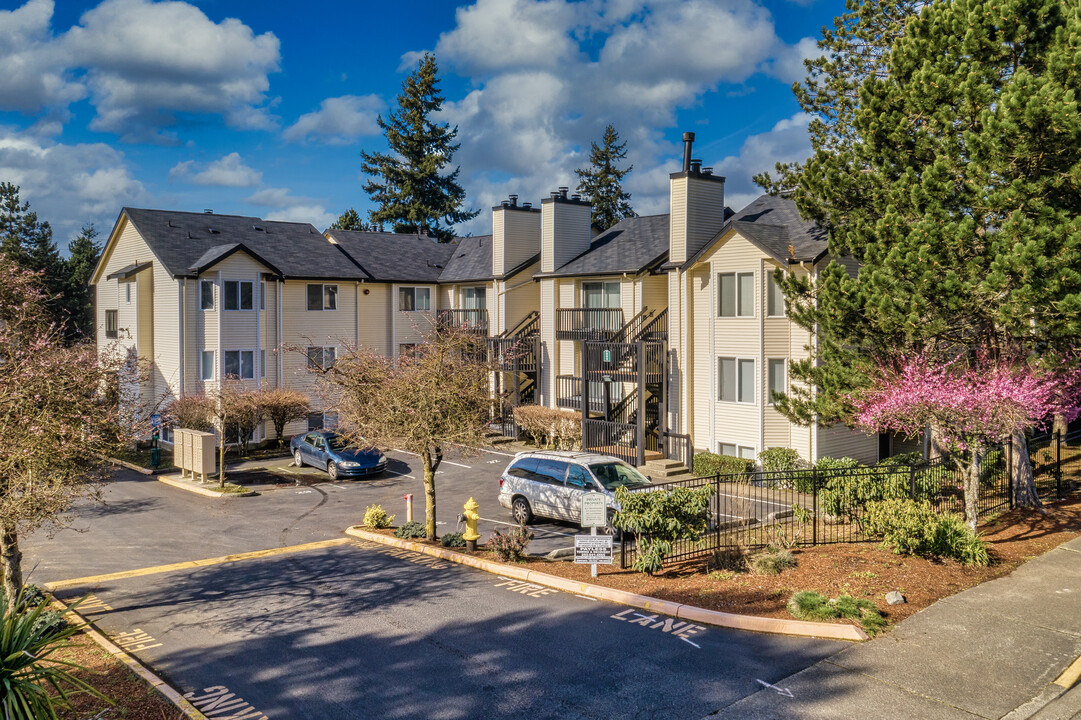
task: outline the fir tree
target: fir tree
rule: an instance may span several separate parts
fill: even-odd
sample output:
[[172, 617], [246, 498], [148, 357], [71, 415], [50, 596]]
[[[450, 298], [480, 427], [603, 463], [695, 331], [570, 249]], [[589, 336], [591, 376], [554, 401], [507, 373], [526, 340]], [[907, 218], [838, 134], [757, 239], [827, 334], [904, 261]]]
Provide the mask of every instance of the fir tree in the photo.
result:
[[68, 335], [73, 338], [94, 338], [95, 320], [93, 313], [93, 290], [89, 283], [100, 258], [102, 249], [100, 244], [95, 239], [99, 234], [92, 223], [83, 227], [77, 236], [68, 243], [69, 258], [64, 261], [64, 275], [67, 285], [64, 296], [64, 301], [69, 319]]
[[47, 221], [39, 221], [37, 214], [30, 210], [30, 204], [21, 200], [19, 186], [6, 182], [0, 182], [0, 251], [23, 269], [41, 273], [40, 283], [48, 298], [48, 303], [57, 321], [66, 321], [66, 313], [62, 303], [62, 296], [66, 288], [64, 273], [64, 262], [53, 239], [52, 229]]
[[349, 209], [342, 213], [339, 217], [330, 227], [330, 229], [358, 231], [363, 231], [368, 230], [368, 225], [362, 220], [357, 212], [354, 208], [350, 207]]
[[802, 211], [827, 225], [832, 256], [850, 255], [862, 265], [855, 278], [833, 263], [813, 287], [807, 282], [785, 281], [794, 321], [819, 331], [816, 358], [793, 365], [792, 375], [817, 390], [794, 393], [781, 407], [795, 419], [827, 421], [847, 416], [846, 399], [869, 376], [864, 371], [875, 358], [900, 349], [957, 358], [977, 347], [996, 349], [1004, 355], [1067, 353], [1081, 332], [1081, 115], [1076, 89], [1081, 86], [1081, 8], [1050, 0], [1003, 0], [992, 12], [975, 0], [956, 0], [927, 5], [889, 52], [887, 73], [869, 75], [849, 112], [848, 140], [836, 146], [820, 145], [799, 176], [796, 201]]
[[598, 147], [597, 143], [591, 143], [590, 168], [574, 170], [579, 179], [578, 190], [591, 199], [592, 205], [592, 223], [602, 229], [607, 229], [626, 217], [637, 216], [630, 204], [630, 194], [623, 190], [622, 183], [625, 176], [633, 169], [633, 165], [621, 170], [618, 166], [619, 161], [626, 158], [626, 142], [619, 144], [619, 135], [610, 123], [605, 129], [603, 137], [603, 147]]
[[480, 211], [462, 209], [466, 193], [457, 182], [460, 169], [456, 167], [452, 172], [441, 174], [460, 145], [453, 142], [458, 130], [431, 118], [441, 110], [444, 99], [439, 90], [438, 69], [433, 55], [425, 54], [416, 71], [408, 76], [397, 99], [398, 107], [390, 112], [386, 120], [380, 115], [378, 120], [390, 149], [390, 153], [362, 152], [363, 171], [372, 178], [363, 187], [378, 208], [371, 213], [371, 222], [391, 224], [395, 232], [433, 234], [441, 241], [448, 241], [454, 236], [448, 226], [473, 219]]

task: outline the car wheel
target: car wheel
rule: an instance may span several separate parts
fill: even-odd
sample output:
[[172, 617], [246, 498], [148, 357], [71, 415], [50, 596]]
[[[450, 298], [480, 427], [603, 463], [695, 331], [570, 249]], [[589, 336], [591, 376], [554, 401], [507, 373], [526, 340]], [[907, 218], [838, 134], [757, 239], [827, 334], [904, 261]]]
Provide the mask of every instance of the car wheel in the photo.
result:
[[512, 502], [511, 508], [513, 519], [521, 525], [525, 525], [531, 522], [533, 518], [533, 514], [528, 501], [522, 497], [516, 497]]
[[300, 451], [296, 450], [294, 454], [294, 460], [296, 467], [300, 468], [304, 466], [302, 455]]
[[338, 477], [338, 467], [336, 463], [331, 460], [328, 464], [327, 471], [329, 475], [332, 480], [336, 480]]

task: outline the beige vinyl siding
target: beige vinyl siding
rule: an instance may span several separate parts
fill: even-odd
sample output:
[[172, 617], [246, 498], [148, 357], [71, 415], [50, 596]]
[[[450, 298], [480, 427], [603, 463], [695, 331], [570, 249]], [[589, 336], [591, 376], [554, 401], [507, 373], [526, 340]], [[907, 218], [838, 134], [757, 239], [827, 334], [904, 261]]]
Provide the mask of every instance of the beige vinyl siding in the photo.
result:
[[[421, 284], [402, 283], [392, 286], [391, 304], [392, 314], [391, 320], [394, 330], [394, 345], [392, 351], [396, 357], [401, 343], [422, 343], [425, 339], [425, 334], [433, 327], [435, 320], [435, 305], [437, 301], [437, 286]], [[433, 312], [417, 311], [399, 311], [399, 295], [398, 288], [403, 287], [430, 288]]]
[[540, 300], [540, 283], [528, 280], [539, 268], [539, 263], [535, 263], [524, 271], [505, 283], [505, 290], [501, 296], [504, 310], [503, 325], [500, 330], [513, 328], [530, 312], [541, 309]]
[[658, 313], [668, 307], [668, 281], [666, 276], [660, 275], [655, 276], [646, 276], [641, 279], [641, 303], [642, 307], [656, 310]]
[[154, 289], [153, 328], [156, 371], [155, 394], [160, 398], [170, 399], [178, 396], [180, 392], [180, 346], [178, 281], [172, 278], [162, 265], [155, 260], [151, 274]]
[[555, 338], [557, 298], [556, 279], [541, 279], [539, 283], [541, 346], [541, 366], [540, 370], [542, 398], [541, 403], [555, 407], [555, 383], [556, 369], [554, 360], [557, 356], [556, 342]]
[[99, 348], [103, 350], [115, 341], [105, 338], [105, 311], [111, 309], [118, 310], [118, 328], [130, 328], [130, 339], [124, 332], [120, 332], [117, 341], [123, 347], [135, 346], [136, 320], [134, 313], [137, 293], [133, 287], [133, 298], [131, 307], [124, 307], [121, 284], [117, 279], [107, 279], [108, 275], [130, 265], [150, 261], [156, 262], [152, 252], [136, 229], [124, 216], [116, 229], [115, 241], [110, 248], [106, 248], [106, 256], [100, 271], [100, 278], [95, 288], [96, 308], [96, 335]]
[[[182, 280], [184, 284], [185, 326], [184, 332], [185, 354], [185, 393], [192, 394], [203, 392], [214, 386], [214, 382], [204, 383], [201, 378], [201, 353], [206, 350], [215, 352], [215, 363], [219, 362], [218, 353], [218, 313], [221, 306], [220, 288], [216, 284], [216, 273], [207, 273], [199, 278]], [[214, 310], [200, 310], [201, 279], [214, 282]], [[215, 382], [220, 374], [215, 371]]]
[[504, 247], [506, 243], [505, 232], [506, 225], [505, 220], [507, 211], [495, 207], [492, 212], [492, 275], [502, 275], [506, 272], [505, 265], [505, 256]]
[[909, 453], [923, 453], [923, 439], [921, 434], [909, 437], [894, 434], [891, 439], [891, 455], [895, 455]]
[[828, 428], [818, 428], [818, 457], [830, 457], [834, 458], [851, 457], [865, 464], [872, 464], [878, 461], [878, 435], [867, 435], [857, 430], [851, 429], [842, 424], [838, 424]]
[[717, 181], [689, 178], [687, 190], [686, 251], [688, 257], [692, 256], [714, 238], [724, 225], [724, 183]]
[[307, 311], [307, 291], [308, 281], [286, 280], [283, 284], [283, 340], [287, 349], [282, 356], [283, 385], [310, 395], [315, 406], [320, 408], [317, 377], [307, 369], [307, 358], [302, 349], [311, 346], [334, 346], [340, 355], [356, 339], [356, 294], [353, 282], [329, 281], [313, 284], [334, 284], [338, 286], [338, 310]]
[[[848, 274], [852, 277], [856, 277], [858, 273], [860, 265], [855, 259], [849, 256], [838, 258], [834, 258], [838, 264], [845, 268]], [[826, 259], [823, 263], [828, 263], [830, 259]]]
[[686, 414], [689, 403], [688, 376], [686, 369], [689, 365], [686, 352], [688, 327], [687, 314], [687, 299], [689, 294], [686, 290], [687, 278], [680, 270], [673, 270], [668, 273], [667, 281], [669, 317], [669, 339], [668, 344], [670, 356], [669, 379], [669, 414], [668, 425], [673, 432], [688, 433], [690, 424]]
[[[493, 214], [493, 275], [503, 275], [535, 255], [540, 249], [541, 227], [541, 216], [539, 212], [516, 210], [495, 210]], [[499, 242], [499, 237], [503, 237], [503, 243]]]
[[358, 330], [360, 346], [369, 348], [388, 357], [392, 357], [391, 342], [391, 284], [360, 284], [359, 289], [358, 310], [359, 326]]
[[434, 310], [444, 310], [457, 309], [462, 307], [461, 300], [461, 289], [466, 286], [456, 285], [443, 285], [438, 287], [438, 291], [435, 294], [436, 301], [433, 307]]
[[215, 279], [220, 276], [221, 282], [238, 281], [253, 283], [253, 310], [226, 310], [221, 305], [222, 343], [226, 349], [247, 349], [256, 347], [258, 340], [257, 330], [258, 294], [257, 284], [265, 267], [244, 253], [237, 252], [210, 268], [201, 277]]
[[686, 346], [685, 372], [691, 370], [687, 379], [691, 396], [689, 411], [691, 426], [686, 432], [690, 431], [695, 449], [717, 451], [710, 438], [711, 427], [710, 416], [714, 405], [713, 368], [716, 363], [709, 344], [712, 318], [712, 295], [714, 282], [707, 266], [698, 266], [688, 273], [690, 291], [688, 295], [688, 309], [691, 320]]
[[[557, 280], [558, 286], [559, 308], [579, 308], [584, 306], [581, 296], [580, 284], [571, 279]], [[561, 374], [565, 375], [577, 372], [578, 367], [577, 362], [576, 342], [566, 340], [559, 341], [557, 375]]]
[[688, 258], [686, 237], [687, 229], [687, 177], [672, 179], [670, 183], [670, 249], [669, 260], [673, 263], [684, 263]]

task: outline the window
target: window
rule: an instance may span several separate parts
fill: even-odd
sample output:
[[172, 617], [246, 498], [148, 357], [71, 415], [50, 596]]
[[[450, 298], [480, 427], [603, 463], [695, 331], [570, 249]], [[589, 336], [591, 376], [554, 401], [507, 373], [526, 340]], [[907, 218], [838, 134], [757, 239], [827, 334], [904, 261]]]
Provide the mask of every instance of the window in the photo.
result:
[[307, 368], [310, 370], [324, 370], [332, 367], [336, 359], [336, 347], [330, 346], [323, 347], [317, 346], [309, 346], [307, 349]]
[[718, 400], [725, 402], [755, 403], [755, 363], [754, 359], [718, 358]]
[[254, 310], [254, 283], [251, 281], [223, 281], [223, 305], [225, 310]]
[[719, 443], [719, 454], [740, 458], [746, 460], [754, 461], [756, 458], [755, 448], [746, 446], [739, 446], [735, 444], [727, 443]]
[[265, 310], [266, 284], [265, 282], [260, 282], [259, 297], [259, 310]]
[[537, 458], [526, 458], [514, 462], [508, 471], [510, 475], [529, 480], [536, 479], [536, 473], [540, 460]]
[[266, 353], [265, 349], [260, 349], [260, 377], [265, 379], [266, 375]]
[[536, 475], [532, 478], [540, 482], [558, 485], [563, 485], [568, 467], [567, 463], [559, 460], [541, 459], [537, 467]]
[[484, 310], [486, 307], [485, 287], [468, 287], [463, 289], [462, 304], [463, 309], [470, 310]]
[[570, 486], [591, 490], [596, 489], [593, 480], [590, 474], [584, 467], [574, 464], [570, 464], [566, 483]]
[[585, 308], [592, 309], [621, 308], [620, 291], [620, 282], [589, 282], [583, 283], [582, 287]]
[[[309, 432], [314, 431], [336, 429], [338, 422], [338, 418], [336, 413], [322, 413], [316, 412], [308, 415], [307, 426]], [[316, 436], [315, 440], [321, 443], [323, 441], [322, 437]]]
[[131, 304], [131, 294], [132, 296], [131, 289], [132, 285], [131, 282], [126, 282], [122, 285], [124, 285], [125, 298], [125, 302]]
[[214, 351], [203, 351], [201, 354], [201, 380], [206, 381], [212, 381], [215, 377], [215, 355]]
[[105, 338], [115, 339], [118, 338], [118, 310], [105, 310]]
[[766, 274], [767, 314], [768, 317], [782, 317], [786, 314], [784, 294], [781, 287], [774, 278], [774, 273], [771, 271]]
[[235, 377], [241, 379], [254, 379], [254, 351], [250, 350], [228, 350], [224, 352], [224, 373], [226, 377]]
[[417, 343], [399, 343], [399, 357], [412, 357], [415, 353]]
[[307, 284], [307, 310], [311, 311], [332, 310], [337, 310], [338, 285], [311, 284]]
[[720, 317], [754, 317], [754, 273], [722, 273], [718, 275], [719, 305], [718, 313]]
[[200, 310], [214, 310], [214, 281], [210, 280], [202, 280], [200, 283]]
[[399, 310], [404, 311], [431, 311], [430, 294], [430, 288], [424, 287], [399, 287]]
[[[307, 427], [309, 431], [315, 431], [320, 430], [323, 426], [323, 417], [322, 413], [311, 413], [308, 417]], [[307, 441], [313, 445], [316, 438], [312, 437], [312, 438]]]
[[773, 394], [782, 395], [787, 394], [786, 359], [767, 359], [769, 396], [767, 399], [767, 404], [773, 404]]

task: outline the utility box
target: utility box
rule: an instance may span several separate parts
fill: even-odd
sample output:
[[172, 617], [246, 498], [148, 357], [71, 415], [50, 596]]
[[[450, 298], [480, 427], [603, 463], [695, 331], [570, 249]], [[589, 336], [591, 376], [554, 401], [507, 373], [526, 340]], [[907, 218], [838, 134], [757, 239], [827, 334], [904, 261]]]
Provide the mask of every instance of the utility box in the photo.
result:
[[198, 477], [205, 483], [208, 479], [208, 475], [214, 472], [216, 468], [216, 452], [217, 439], [216, 434], [186, 429], [175, 429], [174, 434], [174, 463], [181, 468], [181, 477], [187, 477], [189, 472], [193, 478]]

